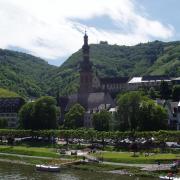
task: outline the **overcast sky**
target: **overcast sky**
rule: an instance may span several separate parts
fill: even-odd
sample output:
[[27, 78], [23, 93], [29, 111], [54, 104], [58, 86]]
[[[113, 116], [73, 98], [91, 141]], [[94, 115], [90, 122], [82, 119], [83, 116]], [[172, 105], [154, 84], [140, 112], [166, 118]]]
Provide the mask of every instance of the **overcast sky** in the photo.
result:
[[109, 44], [128, 45], [134, 45], [142, 42], [146, 42], [155, 40], [170, 41], [180, 39], [180, 31], [179, 14], [180, 0], [0, 0], [0, 48], [18, 50], [29, 53], [47, 60], [51, 64], [60, 65], [69, 56], [82, 47], [84, 30], [86, 29], [88, 33], [90, 43], [97, 43], [102, 40], [106, 40]]

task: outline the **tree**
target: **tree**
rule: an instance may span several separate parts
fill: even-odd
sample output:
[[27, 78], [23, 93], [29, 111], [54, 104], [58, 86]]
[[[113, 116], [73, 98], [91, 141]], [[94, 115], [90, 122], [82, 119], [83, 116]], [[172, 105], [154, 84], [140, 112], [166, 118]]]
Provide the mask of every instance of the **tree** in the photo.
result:
[[102, 111], [97, 113], [96, 112], [93, 116], [93, 126], [95, 130], [102, 131], [107, 131], [109, 130], [109, 126], [111, 119], [112, 121], [112, 117], [110, 113], [111, 112], [108, 112], [105, 110]]
[[78, 128], [83, 127], [84, 123], [84, 115], [85, 111], [84, 106], [83, 108], [80, 104], [76, 103], [78, 104], [73, 105], [70, 109], [68, 113], [67, 112], [65, 116], [64, 127], [71, 129], [75, 129]]
[[172, 96], [174, 101], [179, 101], [180, 99], [180, 85], [174, 85], [172, 91]]
[[148, 92], [149, 97], [153, 99], [155, 99], [157, 95], [156, 94], [155, 89], [152, 87], [151, 87]]
[[129, 149], [133, 152], [133, 157], [136, 157], [136, 153], [138, 150], [138, 146], [137, 142], [133, 142], [129, 145]]
[[34, 102], [30, 102], [25, 104], [21, 107], [21, 108], [19, 112], [19, 122], [20, 128], [27, 129], [33, 129], [34, 123], [33, 110]]
[[34, 105], [33, 114], [35, 123], [33, 128], [36, 129], [53, 129], [57, 128], [57, 124], [56, 109], [56, 100], [52, 97], [48, 96], [44, 96], [36, 100], [35, 104]]
[[139, 123], [138, 130], [143, 131], [149, 131], [166, 129], [167, 127], [167, 113], [164, 108], [154, 103], [154, 101], [150, 100], [145, 100], [147, 101], [142, 101], [140, 106], [139, 117]]
[[137, 129], [138, 122], [139, 118], [138, 114], [141, 100], [143, 97], [140, 92], [129, 92], [124, 94], [118, 98], [118, 107], [117, 122], [118, 122], [117, 126], [119, 126], [119, 129], [124, 131], [126, 130], [130, 130], [132, 131]]
[[141, 92], [129, 92], [131, 93], [126, 93], [118, 98], [118, 103], [117, 122], [117, 126], [119, 130], [123, 130], [123, 131], [127, 130], [134, 131], [138, 131], [138, 130], [142, 131], [147, 130], [145, 131], [153, 130], [166, 129], [167, 125], [167, 113], [164, 108], [158, 105], [153, 101], [147, 97], [139, 93]]
[[35, 102], [31, 102], [24, 105], [20, 110], [19, 115], [20, 123], [20, 127], [26, 129], [31, 129], [35, 130], [44, 129], [53, 129], [57, 128], [57, 119], [56, 114], [57, 116], [56, 106], [56, 102], [54, 98], [47, 96], [37, 99]]
[[170, 97], [171, 93], [171, 88], [170, 87], [166, 81], [162, 81], [160, 85], [160, 94], [162, 99], [168, 99]]

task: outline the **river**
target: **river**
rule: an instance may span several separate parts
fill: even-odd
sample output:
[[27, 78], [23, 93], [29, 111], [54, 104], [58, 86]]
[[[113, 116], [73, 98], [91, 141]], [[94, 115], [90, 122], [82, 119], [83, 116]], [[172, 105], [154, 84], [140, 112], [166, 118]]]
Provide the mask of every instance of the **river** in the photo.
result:
[[3, 162], [0, 162], [0, 180], [153, 180], [153, 178], [141, 178], [126, 176], [119, 175], [115, 174], [103, 173], [98, 173], [85, 171], [79, 170], [74, 170], [70, 169], [64, 170], [64, 169], [59, 173], [40, 172], [36, 171], [34, 167], [33, 166], [23, 165]]

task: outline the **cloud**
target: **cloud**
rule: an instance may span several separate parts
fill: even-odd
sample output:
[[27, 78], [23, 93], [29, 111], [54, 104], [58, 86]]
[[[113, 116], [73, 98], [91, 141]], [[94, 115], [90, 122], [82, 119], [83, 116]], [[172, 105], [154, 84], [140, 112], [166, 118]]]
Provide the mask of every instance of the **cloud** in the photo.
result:
[[[53, 63], [53, 59], [57, 61], [58, 58], [68, 56], [82, 46], [82, 35], [85, 29], [87, 29], [90, 41], [90, 43], [96, 43], [100, 40], [107, 40], [110, 44], [133, 45], [142, 42], [146, 42], [155, 39], [159, 39], [166, 40], [172, 37], [174, 33], [174, 28], [170, 25], [165, 25], [156, 20], [150, 19], [143, 8], [144, 7], [137, 7], [138, 3], [134, 0], [108, 0], [90, 0], [92, 1], [84, 0], [0, 0], [0, 48], [15, 47], [26, 50], [32, 54], [44, 58], [49, 59], [49, 63]], [[110, 18], [112, 22], [113, 26], [107, 29], [101, 28], [101, 24], [97, 25], [87, 25], [86, 21], [93, 19], [94, 21], [108, 16], [107, 24]]]

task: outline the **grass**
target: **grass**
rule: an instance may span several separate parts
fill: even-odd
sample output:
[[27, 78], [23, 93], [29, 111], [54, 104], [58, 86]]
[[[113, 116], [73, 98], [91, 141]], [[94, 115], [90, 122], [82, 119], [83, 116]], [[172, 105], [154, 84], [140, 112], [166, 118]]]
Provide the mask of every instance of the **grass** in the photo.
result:
[[2, 153], [6, 153], [19, 154], [33, 156], [39, 156], [46, 157], [59, 158], [60, 156], [59, 154], [55, 152], [55, 149], [51, 148], [33, 147], [17, 146], [5, 146], [1, 145], [0, 148], [0, 152]]
[[159, 160], [162, 163], [168, 162], [172, 162], [172, 160], [178, 159], [177, 156], [177, 154], [165, 153], [153, 154], [145, 157], [145, 155], [139, 153], [137, 157], [133, 157], [133, 153], [127, 152], [101, 152], [103, 153], [99, 153], [93, 154], [97, 157], [103, 157], [104, 161], [114, 162], [125, 163], [135, 163], [146, 164], [157, 163]]

